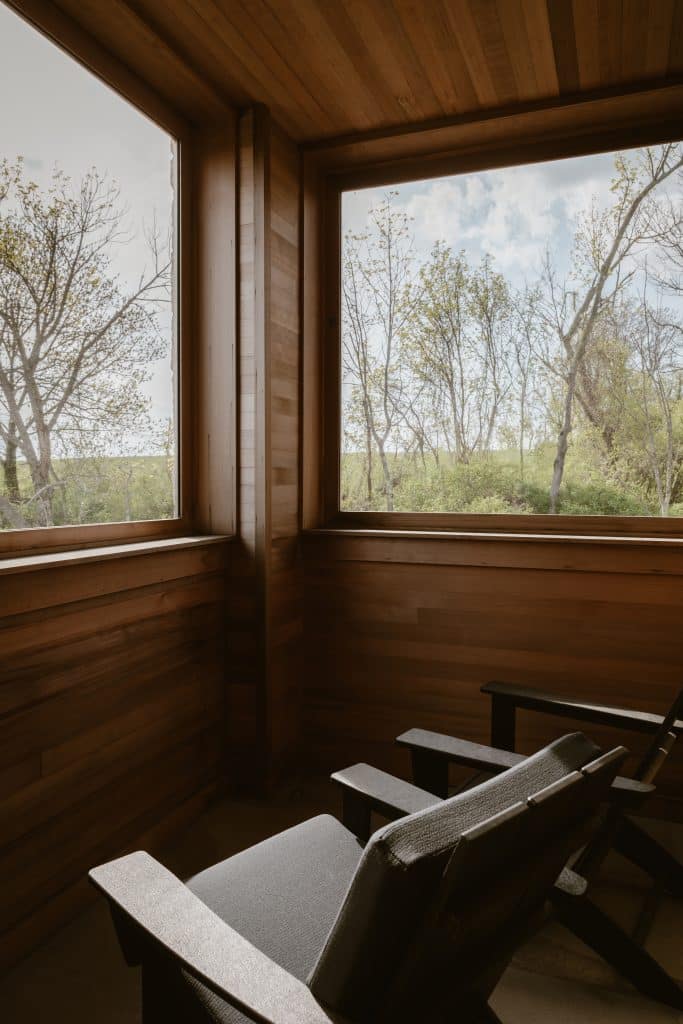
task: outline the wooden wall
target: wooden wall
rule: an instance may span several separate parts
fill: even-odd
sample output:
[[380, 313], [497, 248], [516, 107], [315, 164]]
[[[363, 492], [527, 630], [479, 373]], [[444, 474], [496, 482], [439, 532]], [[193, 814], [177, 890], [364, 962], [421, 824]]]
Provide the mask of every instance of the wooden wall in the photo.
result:
[[223, 772], [225, 720], [225, 610], [229, 543], [178, 545], [167, 541], [168, 547], [152, 553], [84, 560], [69, 555], [51, 567], [3, 575], [0, 589], [0, 968], [17, 959], [84, 905], [91, 893], [84, 874], [94, 864], [136, 844], [152, 848], [197, 813], [213, 792]]
[[[296, 760], [300, 711], [298, 666], [303, 625], [297, 554], [299, 487], [299, 153], [261, 110], [245, 115], [240, 126], [240, 333], [238, 351], [237, 537], [232, 541], [177, 541], [60, 555], [3, 569], [0, 600], [0, 968], [13, 962], [79, 909], [91, 895], [84, 877], [89, 867], [135, 844], [151, 848], [193, 817], [227, 777], [234, 789], [264, 788]], [[207, 531], [229, 531], [232, 521], [231, 401], [235, 340], [232, 328], [232, 251], [223, 250], [220, 239], [233, 238], [234, 199], [231, 126], [227, 124], [203, 139], [196, 170], [198, 209], [204, 220], [198, 240], [201, 350], [196, 384], [209, 405], [197, 419], [198, 484], [194, 518]]]
[[298, 662], [303, 624], [297, 559], [299, 490], [299, 157], [297, 147], [273, 124], [265, 108], [255, 108], [241, 116], [239, 134], [240, 195], [239, 488], [240, 590], [235, 592], [234, 624], [241, 624], [242, 655], [239, 668], [230, 681], [230, 736], [234, 786], [239, 789], [265, 789], [296, 761], [299, 732]]
[[[410, 726], [444, 731], [480, 742], [489, 742], [489, 700], [478, 692], [484, 681], [497, 678], [606, 703], [622, 704], [645, 710], [664, 709], [683, 682], [683, 544], [596, 541], [448, 538], [320, 531], [306, 536], [304, 551], [306, 579], [306, 636], [305, 749], [315, 765], [326, 772], [360, 759], [405, 775], [410, 770], [406, 756], [393, 744], [394, 737]], [[683, 748], [679, 745], [662, 775], [656, 812], [683, 820]], [[570, 723], [521, 712], [518, 725], [519, 749], [529, 752], [572, 727]], [[600, 734], [603, 743], [624, 741], [623, 734]], [[631, 749], [641, 749], [642, 739], [627, 740]]]
[[269, 670], [267, 691], [271, 772], [274, 779], [293, 769], [299, 757], [301, 702], [301, 665], [303, 626], [302, 593], [298, 557], [299, 535], [299, 448], [300, 444], [299, 401], [300, 354], [299, 283], [300, 156], [297, 148], [284, 133], [273, 126], [270, 143], [270, 334], [269, 343], [270, 401], [269, 431], [270, 459], [269, 607], [268, 614]]

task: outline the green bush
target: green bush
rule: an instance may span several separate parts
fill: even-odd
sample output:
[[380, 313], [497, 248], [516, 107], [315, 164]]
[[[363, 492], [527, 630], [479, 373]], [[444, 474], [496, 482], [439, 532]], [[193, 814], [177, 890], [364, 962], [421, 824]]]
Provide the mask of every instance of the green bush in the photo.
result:
[[[552, 474], [554, 447], [546, 443], [524, 458], [524, 480], [520, 475], [519, 454], [513, 449], [495, 451], [486, 456], [477, 456], [467, 463], [457, 463], [445, 452], [437, 462], [433, 455], [421, 460], [412, 455], [395, 456], [390, 459], [394, 486], [394, 507], [396, 511], [489, 514], [549, 514], [549, 491]], [[658, 507], [652, 497], [646, 494], [638, 480], [627, 476], [623, 481], [615, 477], [609, 464], [602, 467], [581, 460], [576, 454], [566, 463], [565, 482], [560, 493], [558, 513], [568, 515], [652, 516], [658, 514]], [[359, 453], [346, 453], [342, 459], [342, 508], [353, 510], [386, 510], [385, 490], [379, 460], [374, 461], [372, 502], [367, 501], [366, 458]], [[683, 516], [683, 501], [671, 506], [670, 516]]]

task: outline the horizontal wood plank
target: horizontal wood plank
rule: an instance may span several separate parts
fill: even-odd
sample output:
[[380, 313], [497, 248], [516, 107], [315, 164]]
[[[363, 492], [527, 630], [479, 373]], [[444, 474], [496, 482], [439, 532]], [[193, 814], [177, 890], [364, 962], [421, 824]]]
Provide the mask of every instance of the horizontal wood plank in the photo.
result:
[[[630, 707], [638, 711], [664, 713], [682, 684], [680, 623], [683, 618], [683, 565], [675, 545], [652, 556], [652, 546], [566, 543], [456, 537], [383, 536], [321, 531], [304, 535], [306, 662], [304, 706], [304, 741], [314, 763], [324, 771], [358, 760], [409, 776], [408, 756], [395, 745], [394, 738], [411, 727], [443, 732], [477, 743], [489, 743], [490, 700], [479, 688], [493, 678], [572, 695], [575, 699]], [[658, 779], [658, 800], [648, 802], [647, 813], [663, 813], [682, 819], [683, 746], [678, 745]], [[526, 754], [574, 727], [565, 719], [519, 711], [518, 716], [518, 749]], [[624, 742], [637, 756], [648, 738], [585, 724], [584, 729], [601, 744]]]
[[103, 559], [88, 555], [82, 563], [72, 555], [38, 571], [30, 568], [5, 575], [0, 586], [0, 876], [0, 967], [7, 966], [85, 904], [83, 880], [87, 868], [114, 855], [149, 832], [165, 836], [212, 792], [225, 776], [227, 658], [232, 636], [238, 646], [251, 614], [239, 593], [239, 573], [231, 583], [232, 546], [227, 542], [119, 552]]

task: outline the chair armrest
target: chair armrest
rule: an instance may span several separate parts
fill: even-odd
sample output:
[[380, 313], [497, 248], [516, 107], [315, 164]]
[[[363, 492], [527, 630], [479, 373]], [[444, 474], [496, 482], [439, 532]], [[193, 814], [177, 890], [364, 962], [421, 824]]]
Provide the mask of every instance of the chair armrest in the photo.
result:
[[125, 917], [130, 919], [164, 951], [189, 973], [219, 996], [262, 1024], [341, 1024], [344, 1018], [330, 1013], [319, 1004], [305, 984], [294, 977], [255, 947], [216, 915], [174, 875], [147, 853], [139, 851], [95, 868], [89, 874], [91, 881]]
[[[518, 753], [474, 743], [446, 735], [419, 729], [411, 729], [399, 736], [395, 742], [419, 754], [433, 756], [449, 763], [455, 763], [495, 774], [501, 773], [525, 760], [525, 756]], [[654, 792], [655, 786], [625, 777], [616, 776], [610, 790], [610, 799], [625, 809], [635, 809], [645, 797]]]
[[331, 775], [331, 779], [342, 787], [345, 793], [361, 801], [366, 807], [392, 819], [408, 815], [441, 802], [440, 798], [403, 780], [363, 763], [360, 763]]
[[612, 783], [609, 794], [610, 801], [618, 805], [625, 810], [634, 810], [639, 806], [643, 799], [653, 793], [657, 789], [654, 785], [626, 777], [616, 776]]
[[413, 751], [430, 754], [450, 762], [497, 774], [524, 761], [526, 756], [509, 751], [479, 744], [442, 734], [420, 729], [411, 729], [397, 737], [396, 741], [399, 745], [407, 747]]
[[[594, 703], [583, 702], [572, 698], [551, 694], [540, 690], [499, 681], [492, 681], [481, 687], [481, 692], [502, 700], [515, 707], [527, 710], [539, 711], [554, 715], [597, 724], [605, 724], [636, 732], [650, 734], [657, 732], [664, 720], [663, 716], [639, 711]], [[683, 734], [683, 721], [679, 719], [673, 723], [672, 730], [678, 735]]]

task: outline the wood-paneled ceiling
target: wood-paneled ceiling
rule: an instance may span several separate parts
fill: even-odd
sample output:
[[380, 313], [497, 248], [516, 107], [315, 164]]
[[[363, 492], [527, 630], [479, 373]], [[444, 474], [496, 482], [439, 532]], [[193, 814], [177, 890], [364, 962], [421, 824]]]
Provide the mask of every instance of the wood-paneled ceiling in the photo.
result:
[[[191, 119], [212, 118], [224, 103], [242, 106], [258, 101], [267, 104], [280, 124], [298, 141], [355, 133], [638, 82], [649, 83], [673, 80], [683, 72], [683, 0], [163, 0], [52, 0]], [[33, 0], [14, 0], [17, 6], [30, 8]]]

